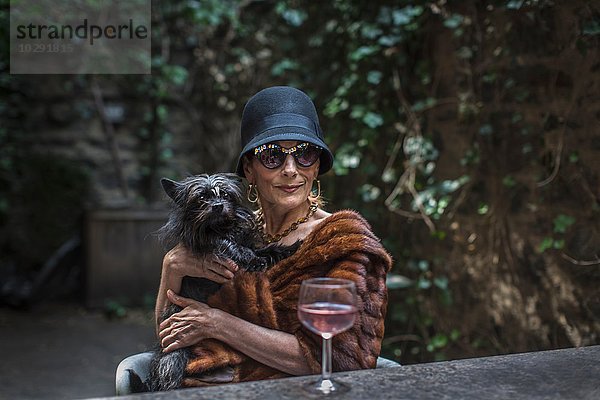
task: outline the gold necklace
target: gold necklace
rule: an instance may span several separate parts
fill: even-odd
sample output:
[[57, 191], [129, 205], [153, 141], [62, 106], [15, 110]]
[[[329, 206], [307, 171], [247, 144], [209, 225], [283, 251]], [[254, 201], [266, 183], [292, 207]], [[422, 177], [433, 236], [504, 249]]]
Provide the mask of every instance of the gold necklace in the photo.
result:
[[264, 217], [261, 209], [259, 209], [257, 218], [257, 222], [259, 226], [262, 230], [262, 237], [266, 244], [269, 244], [280, 241], [284, 237], [285, 237], [298, 228], [299, 225], [308, 221], [317, 210], [318, 206], [316, 202], [312, 202], [306, 215], [300, 218], [296, 221], [291, 224], [288, 228], [281, 233], [271, 235], [265, 232], [264, 225]]

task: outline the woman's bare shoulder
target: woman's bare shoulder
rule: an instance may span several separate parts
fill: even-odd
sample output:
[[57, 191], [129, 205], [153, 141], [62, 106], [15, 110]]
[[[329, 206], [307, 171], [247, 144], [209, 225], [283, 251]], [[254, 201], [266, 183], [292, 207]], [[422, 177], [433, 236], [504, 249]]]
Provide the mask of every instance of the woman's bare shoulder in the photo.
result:
[[313, 223], [316, 222], [317, 224], [322, 221], [322, 220], [331, 216], [332, 214], [322, 209], [318, 209], [315, 213], [314, 216]]

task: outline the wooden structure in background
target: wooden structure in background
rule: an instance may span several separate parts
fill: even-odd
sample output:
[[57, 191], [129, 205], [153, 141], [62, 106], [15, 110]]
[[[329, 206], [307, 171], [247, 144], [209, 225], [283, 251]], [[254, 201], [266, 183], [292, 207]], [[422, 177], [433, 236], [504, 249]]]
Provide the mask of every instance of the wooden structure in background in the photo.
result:
[[159, 283], [162, 259], [165, 252], [154, 234], [167, 220], [167, 211], [161, 210], [127, 209], [116, 210], [93, 210], [86, 214], [84, 242], [86, 255], [86, 304], [90, 307], [103, 307], [109, 299], [128, 305], [142, 305], [145, 299], [150, 299], [155, 296]]

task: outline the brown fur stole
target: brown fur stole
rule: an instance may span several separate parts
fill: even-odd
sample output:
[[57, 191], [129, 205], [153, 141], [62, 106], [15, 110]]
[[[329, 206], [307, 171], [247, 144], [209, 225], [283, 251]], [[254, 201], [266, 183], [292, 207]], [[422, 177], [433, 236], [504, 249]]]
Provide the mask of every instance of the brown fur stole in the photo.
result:
[[[208, 304], [260, 326], [292, 333], [296, 336], [313, 373], [319, 373], [321, 368], [321, 338], [303, 327], [297, 318], [297, 304], [300, 285], [303, 280], [315, 277], [330, 277], [352, 279], [357, 285], [359, 314], [353, 328], [335, 336], [332, 343], [332, 366], [334, 371], [341, 371], [374, 368], [379, 354], [384, 331], [384, 320], [387, 306], [386, 273], [390, 270], [392, 261], [366, 221], [354, 211], [341, 211], [333, 214], [318, 225], [306, 238], [296, 253], [262, 273], [238, 271], [236, 276], [209, 299]], [[233, 382], [278, 378], [289, 375], [253, 360], [220, 341], [205, 340], [193, 347], [194, 358], [188, 363], [184, 386], [205, 386], [210, 384], [196, 377], [224, 367], [234, 367]]]

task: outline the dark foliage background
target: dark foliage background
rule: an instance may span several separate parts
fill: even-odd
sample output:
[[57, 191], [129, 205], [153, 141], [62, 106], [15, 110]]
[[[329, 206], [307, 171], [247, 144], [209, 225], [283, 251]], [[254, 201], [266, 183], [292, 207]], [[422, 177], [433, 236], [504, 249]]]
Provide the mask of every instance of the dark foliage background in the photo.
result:
[[[82, 209], [114, 203], [144, 205], [159, 202], [158, 177], [232, 170], [237, 156], [239, 116], [248, 97], [265, 86], [288, 83], [307, 91], [315, 100], [327, 139], [336, 155], [334, 170], [321, 179], [330, 209], [355, 208], [365, 215], [396, 260], [389, 279], [390, 299], [383, 355], [406, 363], [599, 343], [600, 321], [600, 2], [583, 0], [407, 1], [359, 1], [335, 0], [330, 2], [194, 0], [153, 2], [153, 74], [145, 76], [28, 76], [8, 74], [8, 1], [2, 0], [1, 8], [0, 118], [0, 264], [34, 272], [56, 247], [76, 231]], [[125, 106], [128, 118], [116, 124], [114, 135], [84, 136], [101, 126], [95, 96]]]

